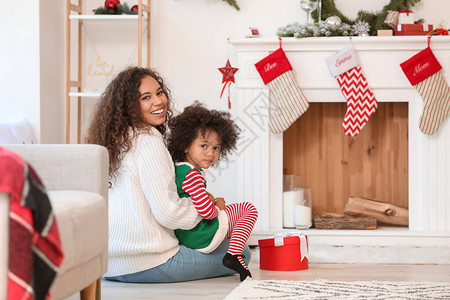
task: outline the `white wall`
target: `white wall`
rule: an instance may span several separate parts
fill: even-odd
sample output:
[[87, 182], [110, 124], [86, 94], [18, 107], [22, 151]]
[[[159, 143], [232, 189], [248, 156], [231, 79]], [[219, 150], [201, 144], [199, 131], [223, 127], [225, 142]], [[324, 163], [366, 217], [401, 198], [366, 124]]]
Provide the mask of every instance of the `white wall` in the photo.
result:
[[0, 62], [1, 69], [0, 76], [0, 122], [15, 122], [25, 118], [31, 123], [37, 143], [62, 143], [64, 139], [64, 46], [64, 6], [62, 1], [40, 0], [7, 1], [3, 0], [0, 3]]
[[0, 75], [0, 122], [12, 122], [27, 118], [33, 127], [36, 139], [39, 140], [40, 117], [38, 113], [40, 109], [39, 98], [39, 89], [40, 85], [39, 66], [39, 5], [38, 1], [30, 0], [22, 1], [0, 1], [0, 18], [1, 22], [0, 39], [0, 64], [1, 68]]

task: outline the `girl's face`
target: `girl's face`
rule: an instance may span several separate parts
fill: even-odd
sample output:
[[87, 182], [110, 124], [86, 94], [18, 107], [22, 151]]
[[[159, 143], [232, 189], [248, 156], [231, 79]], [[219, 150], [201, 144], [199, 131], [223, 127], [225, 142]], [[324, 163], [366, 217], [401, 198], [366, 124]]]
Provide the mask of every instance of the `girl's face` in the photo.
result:
[[140, 107], [141, 111], [144, 121], [148, 124], [153, 126], [162, 125], [166, 121], [167, 103], [167, 98], [160, 85], [154, 78], [149, 76], [146, 76], [141, 79], [141, 84], [139, 88], [140, 96], [139, 95]]
[[202, 136], [200, 131], [196, 138], [189, 147], [185, 149], [186, 157], [186, 161], [193, 165], [195, 167], [199, 169], [206, 169], [213, 165], [218, 159], [220, 154], [221, 146], [222, 142], [218, 135], [215, 131], [206, 131], [204, 136]]

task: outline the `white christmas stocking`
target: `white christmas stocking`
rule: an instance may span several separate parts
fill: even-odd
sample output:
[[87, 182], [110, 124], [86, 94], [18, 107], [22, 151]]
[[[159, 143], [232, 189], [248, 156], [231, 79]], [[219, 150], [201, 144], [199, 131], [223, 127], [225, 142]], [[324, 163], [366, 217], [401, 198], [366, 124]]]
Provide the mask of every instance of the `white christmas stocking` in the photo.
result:
[[279, 133], [285, 131], [294, 122], [308, 109], [309, 103], [299, 88], [293, 77], [292, 68], [282, 48], [280, 48], [274, 52], [255, 64], [256, 68], [264, 82], [268, 87], [272, 93], [276, 104], [276, 111], [270, 116], [269, 127], [272, 133]]
[[346, 135], [352, 137], [357, 135], [377, 109], [377, 101], [369, 87], [366, 79], [362, 72], [356, 53], [352, 46], [349, 46], [326, 59], [330, 73], [338, 82], [342, 93], [346, 99], [347, 103], [347, 110], [342, 124]]

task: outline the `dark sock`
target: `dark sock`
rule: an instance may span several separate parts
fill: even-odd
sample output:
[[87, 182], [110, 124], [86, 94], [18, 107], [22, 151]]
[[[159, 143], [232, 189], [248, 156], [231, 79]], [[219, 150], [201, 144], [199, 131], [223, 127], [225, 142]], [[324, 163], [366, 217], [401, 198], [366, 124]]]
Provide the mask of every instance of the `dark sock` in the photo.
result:
[[222, 261], [223, 265], [230, 269], [231, 269], [239, 273], [240, 277], [240, 281], [244, 281], [247, 277], [247, 276], [252, 277], [250, 271], [243, 266], [239, 261], [238, 256], [244, 257], [241, 255], [233, 255], [229, 253], [226, 253]]

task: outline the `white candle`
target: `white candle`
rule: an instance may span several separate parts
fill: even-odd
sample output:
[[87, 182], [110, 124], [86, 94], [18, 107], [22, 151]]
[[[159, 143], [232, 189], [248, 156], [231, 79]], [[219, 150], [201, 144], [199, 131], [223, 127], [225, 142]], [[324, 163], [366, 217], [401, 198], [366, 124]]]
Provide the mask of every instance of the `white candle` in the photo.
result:
[[306, 206], [297, 204], [295, 204], [294, 209], [294, 226], [300, 229], [307, 229], [311, 227], [312, 223], [312, 212], [311, 207]]
[[302, 196], [302, 191], [296, 190], [291, 190], [293, 191], [289, 191], [283, 192], [283, 227], [288, 228], [295, 228], [294, 219], [294, 207], [296, 203], [299, 203], [300, 199]]

